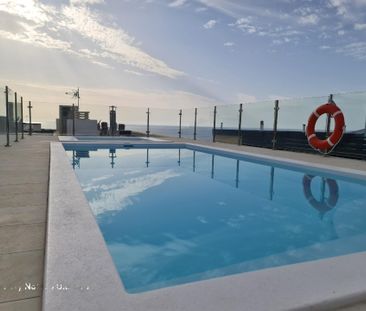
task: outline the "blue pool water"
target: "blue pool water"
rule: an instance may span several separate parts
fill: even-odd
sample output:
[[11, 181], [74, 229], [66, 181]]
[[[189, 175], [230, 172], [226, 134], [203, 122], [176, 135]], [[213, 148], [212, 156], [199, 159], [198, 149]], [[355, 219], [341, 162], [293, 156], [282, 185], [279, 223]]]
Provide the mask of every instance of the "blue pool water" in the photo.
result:
[[309, 172], [262, 163], [256, 163], [185, 149], [104, 149], [80, 147], [74, 150], [69, 146], [67, 152], [86, 197], [95, 216], [126, 290], [133, 293], [227, 275], [347, 254], [366, 250], [366, 182]]

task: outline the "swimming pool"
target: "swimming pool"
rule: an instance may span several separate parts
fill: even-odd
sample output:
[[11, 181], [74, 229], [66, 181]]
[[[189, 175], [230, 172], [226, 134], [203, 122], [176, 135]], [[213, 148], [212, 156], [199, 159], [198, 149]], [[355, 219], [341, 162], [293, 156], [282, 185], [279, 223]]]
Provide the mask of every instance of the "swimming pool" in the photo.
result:
[[257, 160], [204, 152], [191, 148], [110, 148], [82, 145], [70, 145], [65, 148], [98, 223], [126, 290], [130, 293], [134, 293], [233, 274], [348, 254], [366, 250], [366, 213], [365, 182], [347, 177], [328, 174], [320, 170], [309, 170]]

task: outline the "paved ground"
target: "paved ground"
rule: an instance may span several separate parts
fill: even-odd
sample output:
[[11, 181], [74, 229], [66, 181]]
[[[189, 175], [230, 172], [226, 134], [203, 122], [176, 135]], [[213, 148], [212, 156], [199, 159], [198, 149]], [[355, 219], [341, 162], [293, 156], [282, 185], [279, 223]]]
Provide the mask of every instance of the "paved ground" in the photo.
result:
[[20, 311], [25, 310], [29, 311], [41, 310], [41, 301], [43, 277], [46, 220], [49, 165], [49, 142], [56, 137], [32, 135], [31, 137], [27, 136], [18, 143], [12, 143], [12, 147], [6, 148], [0, 145], [0, 311], [16, 310]]

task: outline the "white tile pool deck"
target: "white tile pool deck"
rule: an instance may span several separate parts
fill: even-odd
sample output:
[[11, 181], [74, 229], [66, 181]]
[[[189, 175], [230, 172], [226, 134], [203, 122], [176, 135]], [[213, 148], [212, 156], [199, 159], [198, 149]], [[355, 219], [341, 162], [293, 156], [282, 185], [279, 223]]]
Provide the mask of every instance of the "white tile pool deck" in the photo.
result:
[[[59, 149], [51, 164], [51, 176], [54, 181], [49, 194], [50, 205], [48, 231], [48, 242], [44, 310], [262, 310], [345, 310], [349, 311], [366, 310], [366, 304], [361, 303], [366, 300], [366, 269], [364, 265], [366, 254], [362, 253], [290, 266], [249, 273], [221, 278], [135, 295], [125, 294], [121, 283], [92, 214], [62, 149], [58, 143], [54, 149]], [[44, 237], [33, 230], [33, 225], [45, 226], [48, 172], [48, 145], [52, 137], [34, 136], [5, 151], [0, 146], [0, 227], [1, 232], [0, 251], [0, 279], [23, 284], [27, 279], [41, 284], [36, 291], [13, 292], [10, 298], [4, 292], [0, 296], [0, 310], [41, 310], [41, 296]], [[366, 161], [356, 161], [337, 158], [325, 158], [321, 156], [263, 149], [217, 143], [213, 144], [198, 142], [204, 145], [265, 155], [307, 162], [311, 164], [319, 164], [366, 173]], [[54, 210], [54, 203], [59, 203], [59, 208]], [[179, 140], [179, 142], [193, 142], [190, 140]], [[13, 232], [14, 227], [22, 231]], [[33, 197], [29, 192], [38, 193]], [[13, 253], [13, 247], [19, 248]], [[19, 156], [15, 156], [17, 150]]]

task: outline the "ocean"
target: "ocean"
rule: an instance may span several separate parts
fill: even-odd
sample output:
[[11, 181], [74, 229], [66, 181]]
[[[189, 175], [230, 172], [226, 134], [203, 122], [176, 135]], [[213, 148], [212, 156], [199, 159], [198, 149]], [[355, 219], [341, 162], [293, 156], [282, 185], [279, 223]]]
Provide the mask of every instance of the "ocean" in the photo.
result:
[[[179, 129], [178, 126], [168, 126], [150, 125], [150, 135], [160, 135], [174, 137], [178, 138], [178, 133]], [[197, 127], [197, 140], [212, 141], [212, 127]], [[186, 138], [193, 139], [194, 135], [194, 127], [186, 127], [182, 126], [182, 138]], [[146, 133], [146, 125], [126, 125], [126, 130], [130, 130], [143, 133]]]

